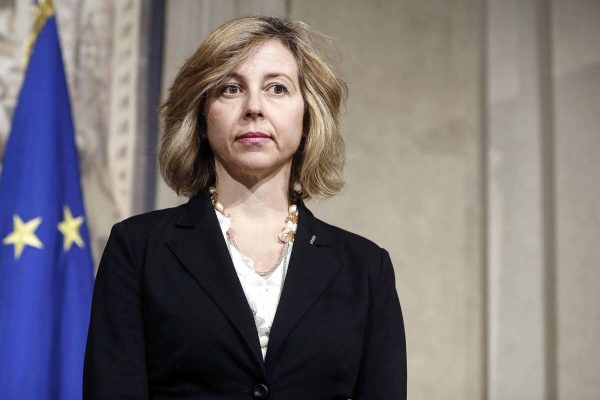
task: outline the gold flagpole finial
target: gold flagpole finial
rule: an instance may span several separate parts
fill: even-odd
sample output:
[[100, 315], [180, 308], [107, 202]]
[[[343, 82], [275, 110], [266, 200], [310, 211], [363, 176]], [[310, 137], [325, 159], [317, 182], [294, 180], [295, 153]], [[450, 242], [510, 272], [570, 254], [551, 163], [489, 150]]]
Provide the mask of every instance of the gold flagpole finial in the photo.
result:
[[34, 45], [41, 30], [48, 18], [50, 18], [55, 13], [53, 2], [52, 0], [39, 0], [35, 8], [35, 19], [31, 30], [25, 42], [24, 57], [24, 66], [27, 66], [33, 50]]

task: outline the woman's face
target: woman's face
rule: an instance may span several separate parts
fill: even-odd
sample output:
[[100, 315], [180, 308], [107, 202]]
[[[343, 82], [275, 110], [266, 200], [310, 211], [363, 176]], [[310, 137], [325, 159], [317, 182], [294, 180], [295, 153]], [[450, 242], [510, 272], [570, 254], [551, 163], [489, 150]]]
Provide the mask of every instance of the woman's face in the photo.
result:
[[217, 93], [207, 101], [206, 116], [208, 140], [215, 157], [215, 163], [223, 167], [233, 176], [237, 175], [264, 176], [288, 167], [301, 141], [303, 127], [304, 101], [300, 90], [298, 66], [292, 53], [278, 40], [273, 39], [265, 42], [227, 77]]

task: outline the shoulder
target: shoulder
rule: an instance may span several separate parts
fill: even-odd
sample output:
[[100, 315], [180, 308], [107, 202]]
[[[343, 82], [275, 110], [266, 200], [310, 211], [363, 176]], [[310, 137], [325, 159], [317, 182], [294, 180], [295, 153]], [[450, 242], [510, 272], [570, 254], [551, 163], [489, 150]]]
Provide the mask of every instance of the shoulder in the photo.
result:
[[178, 216], [184, 208], [186, 204], [176, 207], [152, 211], [132, 216], [125, 219], [113, 225], [110, 235], [104, 250], [103, 258], [108, 254], [123, 254], [131, 257], [132, 263], [137, 264], [154, 250], [159, 248], [171, 226], [175, 224]]
[[176, 220], [180, 212], [184, 205], [179, 205], [181, 206], [147, 212], [129, 217], [116, 224], [115, 226], [125, 230], [128, 236], [144, 236], [144, 237], [156, 235], [164, 231], [165, 228], [172, 225]]
[[[368, 260], [381, 261], [382, 257], [387, 255], [387, 251], [371, 240], [361, 235], [328, 223], [318, 218], [314, 217], [311, 213], [313, 232], [316, 232], [316, 244], [321, 245], [325, 244], [333, 246], [345, 256], [355, 260]], [[320, 233], [322, 239], [318, 238]]]
[[[389, 253], [373, 241], [365, 237], [342, 228], [329, 224], [314, 217], [313, 223], [316, 228], [315, 230], [329, 235], [329, 243], [328, 247], [332, 253], [334, 259], [341, 264], [346, 272], [346, 277], [350, 277], [355, 282], [362, 282], [366, 284], [370, 287], [370, 291], [374, 293], [390, 285], [395, 286], [395, 275], [391, 259]], [[315, 244], [319, 245], [317, 238]]]
[[185, 208], [187, 203], [178, 206], [164, 209], [151, 211], [129, 217], [113, 225], [109, 240], [124, 242], [137, 253], [139, 249], [147, 246], [150, 244], [157, 244], [176, 222], [178, 217]]
[[316, 219], [318, 223], [323, 225], [327, 229], [331, 232], [331, 235], [334, 240], [339, 243], [364, 250], [376, 251], [381, 249], [378, 244], [371, 240], [359, 234], [350, 231], [340, 227], [330, 224], [319, 219]]

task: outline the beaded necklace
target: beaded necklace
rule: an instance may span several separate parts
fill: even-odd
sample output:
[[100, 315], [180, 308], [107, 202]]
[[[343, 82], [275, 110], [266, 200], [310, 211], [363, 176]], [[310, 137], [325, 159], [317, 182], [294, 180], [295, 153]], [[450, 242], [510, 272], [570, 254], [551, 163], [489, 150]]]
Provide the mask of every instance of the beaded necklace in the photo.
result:
[[[230, 246], [234, 247], [242, 257], [244, 263], [256, 273], [263, 278], [271, 274], [282, 264], [284, 269], [282, 279], [282, 284], [287, 270], [288, 253], [295, 238], [295, 234], [298, 221], [298, 212], [296, 204], [291, 204], [288, 210], [288, 215], [285, 220], [283, 230], [278, 234], [278, 239], [285, 244], [278, 259], [274, 266], [265, 271], [257, 271], [255, 267], [251, 265], [247, 262], [248, 257], [244, 255], [235, 240], [233, 233], [228, 229], [226, 233], [228, 249], [232, 252]], [[215, 210], [228, 218], [231, 218], [230, 214], [225, 211], [225, 209], [218, 199], [218, 193], [215, 187], [213, 185], [208, 189], [211, 196], [211, 201]]]

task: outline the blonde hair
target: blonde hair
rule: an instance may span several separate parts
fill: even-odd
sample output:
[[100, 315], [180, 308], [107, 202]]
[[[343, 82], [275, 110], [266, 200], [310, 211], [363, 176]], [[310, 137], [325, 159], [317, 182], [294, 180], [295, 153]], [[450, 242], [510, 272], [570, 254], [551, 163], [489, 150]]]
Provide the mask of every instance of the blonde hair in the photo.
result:
[[[164, 126], [159, 155], [160, 171], [168, 185], [179, 195], [193, 196], [213, 183], [215, 179], [214, 158], [207, 139], [205, 122], [203, 112], [207, 100], [227, 76], [264, 42], [271, 39], [278, 39], [292, 52], [298, 65], [300, 86], [305, 105], [305, 112], [303, 120], [303, 138], [293, 159], [289, 187], [290, 195], [302, 198], [327, 197], [337, 194], [343, 187], [342, 171], [345, 158], [344, 143], [339, 131], [338, 113], [347, 93], [347, 85], [325, 62], [315, 39], [315, 33], [306, 24], [273, 17], [243, 17], [224, 24], [210, 35], [180, 69], [170, 89], [168, 98], [162, 107]], [[302, 193], [298, 194], [292, 189], [295, 182], [302, 184]]]

